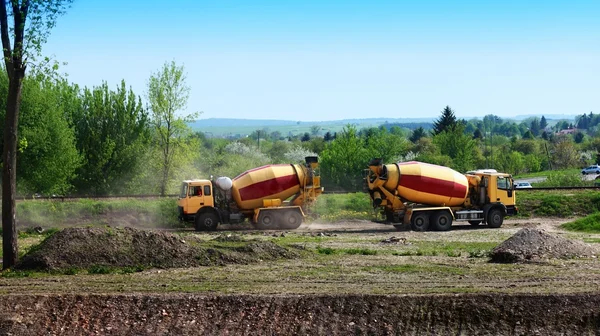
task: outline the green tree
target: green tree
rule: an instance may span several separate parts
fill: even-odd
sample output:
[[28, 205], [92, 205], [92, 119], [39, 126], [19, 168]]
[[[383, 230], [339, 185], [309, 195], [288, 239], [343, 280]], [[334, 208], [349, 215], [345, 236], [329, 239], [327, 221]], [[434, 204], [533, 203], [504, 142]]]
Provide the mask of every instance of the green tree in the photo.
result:
[[542, 116], [540, 120], [540, 128], [543, 132], [548, 125], [548, 123], [545, 117], [545, 116], [542, 115]]
[[471, 136], [464, 134], [464, 125], [460, 123], [455, 126], [434, 136], [433, 142], [440, 148], [441, 153], [450, 157], [453, 163], [452, 168], [456, 169], [457, 171], [464, 172], [474, 168], [474, 163], [476, 147], [476, 142]]
[[81, 108], [72, 112], [71, 116], [74, 125], [77, 142], [77, 147], [83, 158], [83, 164], [78, 171], [75, 183], [78, 192], [85, 194], [104, 195], [124, 192], [127, 181], [133, 178], [138, 169], [149, 141], [149, 124], [147, 111], [143, 109], [140, 97], [135, 95], [131, 88], [128, 91], [123, 80], [116, 91], [111, 91], [106, 83], [92, 89], [84, 89]]
[[348, 190], [360, 190], [362, 183], [362, 171], [367, 166], [369, 158], [363, 142], [358, 136], [357, 129], [353, 126], [347, 124], [342, 131], [337, 134], [335, 140], [328, 144], [321, 156], [321, 166], [324, 183], [333, 184]]
[[536, 117], [531, 121], [530, 126], [530, 130], [532, 134], [536, 137], [540, 135], [541, 126], [540, 124], [540, 120]]
[[581, 132], [577, 132], [576, 134], [575, 132], [574, 139], [575, 143], [579, 144], [582, 143], [585, 137], [585, 135]]
[[556, 169], [563, 169], [575, 167], [578, 165], [579, 156], [577, 151], [570, 137], [566, 136], [561, 136], [556, 138], [551, 151], [552, 157], [552, 166]]
[[333, 136], [331, 132], [329, 131], [327, 132], [326, 132], [324, 136], [324, 140], [325, 142], [329, 142], [329, 141], [333, 140]]
[[310, 127], [311, 132], [310, 134], [314, 137], [318, 136], [321, 130], [321, 127], [317, 125], [314, 125]]
[[74, 131], [69, 120], [65, 117], [71, 107], [69, 101], [81, 102], [76, 93], [65, 80], [56, 81], [46, 76], [39, 75], [34, 77], [30, 76], [26, 77], [23, 84], [23, 96], [19, 126], [20, 139], [28, 144], [17, 153], [21, 169], [17, 170], [18, 190], [28, 194], [36, 193], [49, 194], [64, 194], [71, 189], [71, 185], [76, 169], [81, 165], [81, 158], [77, 150]]
[[434, 135], [440, 134], [457, 124], [457, 119], [455, 115], [453, 110], [447, 105], [442, 112], [440, 117], [433, 123], [433, 129], [432, 131]]
[[427, 135], [425, 130], [423, 127], [419, 127], [414, 130], [409, 138], [409, 139], [411, 142], [416, 144], [420, 138], [428, 136]]
[[186, 82], [186, 77], [183, 66], [179, 66], [173, 61], [164, 64], [161, 70], [151, 75], [148, 84], [148, 100], [150, 104], [151, 114], [151, 123], [153, 128], [155, 145], [161, 152], [161, 162], [160, 195], [166, 195], [167, 185], [172, 175], [175, 154], [183, 149], [186, 136], [192, 132], [187, 123], [197, 117], [197, 113], [181, 116], [177, 114], [186, 108], [190, 89]]
[[302, 135], [301, 140], [301, 142], [305, 142], [310, 141], [311, 137], [309, 133], [307, 132], [306, 132]]
[[397, 161], [407, 153], [409, 146], [407, 141], [403, 136], [396, 134], [389, 133], [385, 128], [381, 129], [373, 128], [366, 132], [364, 137], [365, 147], [370, 158], [381, 158], [385, 163], [390, 162]]
[[[18, 129], [23, 80], [24, 80], [28, 62], [35, 61], [35, 57], [41, 54], [41, 50], [57, 20], [58, 16], [64, 13], [70, 4], [72, 0], [55, 0], [51, 1], [41, 0], [0, 0], [0, 37], [2, 42], [5, 70], [8, 76], [9, 82], [6, 103], [6, 110], [4, 126], [4, 140], [2, 162], [3, 166], [2, 185], [2, 217], [3, 239], [3, 268], [8, 269], [16, 264], [18, 253], [16, 234], [16, 210], [15, 205], [16, 185]], [[9, 26], [9, 17], [12, 17], [12, 25]]]
[[274, 163], [285, 163], [285, 153], [287, 153], [291, 148], [291, 143], [287, 141], [276, 140], [272, 145], [268, 151], [266, 152]]

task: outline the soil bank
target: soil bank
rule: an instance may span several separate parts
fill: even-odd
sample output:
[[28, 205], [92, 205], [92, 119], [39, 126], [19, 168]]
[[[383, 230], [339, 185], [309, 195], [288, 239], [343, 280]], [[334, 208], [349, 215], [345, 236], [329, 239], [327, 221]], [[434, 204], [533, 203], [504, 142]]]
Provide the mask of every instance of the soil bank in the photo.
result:
[[507, 295], [485, 294], [435, 295], [306, 295], [288, 296], [244, 295], [187, 295], [183, 294], [165, 295], [143, 294], [119, 295], [10, 295], [0, 296], [0, 335], [74, 335], [91, 334], [114, 335], [397, 335], [600, 335], [600, 293], [562, 295]]

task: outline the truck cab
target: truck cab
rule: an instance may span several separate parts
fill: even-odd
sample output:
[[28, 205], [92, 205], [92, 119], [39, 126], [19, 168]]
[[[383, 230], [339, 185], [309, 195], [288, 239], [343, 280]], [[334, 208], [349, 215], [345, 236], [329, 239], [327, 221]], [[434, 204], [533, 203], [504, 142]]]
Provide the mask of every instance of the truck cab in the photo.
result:
[[193, 221], [200, 208], [205, 207], [214, 207], [213, 186], [211, 180], [188, 180], [183, 181], [178, 199], [178, 209], [179, 219], [183, 221]]

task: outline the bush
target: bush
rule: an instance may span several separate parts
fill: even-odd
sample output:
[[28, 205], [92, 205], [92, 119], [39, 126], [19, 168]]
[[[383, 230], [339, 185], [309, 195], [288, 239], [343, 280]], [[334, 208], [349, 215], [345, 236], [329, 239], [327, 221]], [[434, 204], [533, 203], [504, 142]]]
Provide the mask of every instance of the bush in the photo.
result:
[[546, 180], [542, 182], [536, 183], [535, 186], [544, 187], [564, 187], [585, 186], [589, 186], [593, 185], [593, 181], [589, 181], [583, 180], [581, 174], [578, 172], [565, 172], [549, 174]]

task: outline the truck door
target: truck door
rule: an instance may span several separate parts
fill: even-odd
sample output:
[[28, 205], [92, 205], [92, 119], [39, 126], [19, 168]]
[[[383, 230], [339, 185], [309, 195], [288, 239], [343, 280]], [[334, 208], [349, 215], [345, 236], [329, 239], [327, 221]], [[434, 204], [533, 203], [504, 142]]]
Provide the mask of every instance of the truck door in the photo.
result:
[[511, 178], [502, 176], [497, 176], [497, 197], [496, 201], [508, 206], [509, 205], [514, 205], [514, 199], [513, 182]]
[[189, 186], [188, 197], [188, 214], [195, 214], [199, 209], [205, 205], [204, 199], [205, 197], [203, 191], [203, 185]]
[[188, 184], [184, 182], [181, 187], [177, 202], [180, 209], [180, 216], [181, 216], [185, 213], [187, 213], [188, 203], [187, 195], [188, 193]]

